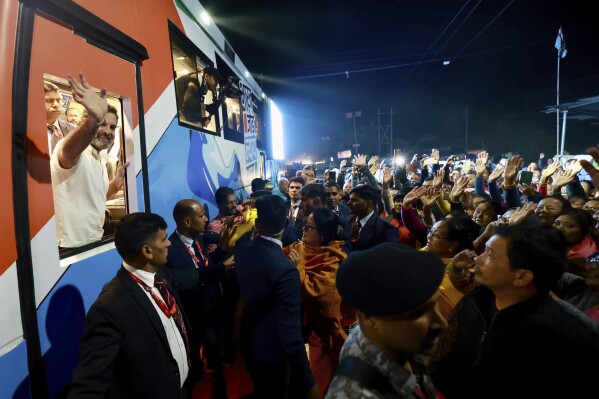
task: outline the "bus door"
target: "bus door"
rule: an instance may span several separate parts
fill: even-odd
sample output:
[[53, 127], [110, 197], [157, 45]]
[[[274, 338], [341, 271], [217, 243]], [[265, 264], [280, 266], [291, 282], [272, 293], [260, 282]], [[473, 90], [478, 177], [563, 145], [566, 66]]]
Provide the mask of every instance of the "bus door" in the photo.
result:
[[[8, 391], [15, 397], [25, 397], [29, 390], [34, 397], [54, 397], [65, 389], [71, 378], [72, 371], [78, 360], [78, 346], [86, 311], [98, 295], [103, 284], [113, 276], [120, 262], [113, 243], [114, 224], [127, 213], [149, 208], [148, 196], [137, 195], [147, 191], [147, 177], [144, 187], [136, 187], [135, 170], [145, 171], [145, 144], [141, 87], [141, 61], [149, 57], [143, 46], [75, 2], [58, 0], [32, 1], [23, 0], [19, 11], [13, 83], [13, 146], [13, 177], [17, 250], [17, 265], [23, 332], [26, 342], [28, 374], [16, 379]], [[105, 203], [105, 215], [101, 234], [66, 245], [61, 245], [58, 227], [68, 219], [57, 216], [70, 212], [85, 212], [86, 202], [79, 192], [55, 202], [56, 181], [50, 171], [50, 156], [53, 145], [70, 134], [74, 134], [86, 112], [85, 108], [74, 99], [67, 80], [68, 73], [79, 81], [80, 70], [95, 91], [106, 88], [108, 105], [115, 108], [118, 117], [114, 142], [99, 153], [108, 181], [112, 178], [119, 165], [130, 163], [126, 170], [124, 186]], [[52, 131], [60, 128], [60, 137], [55, 137]], [[54, 105], [59, 101], [58, 112], [47, 105]], [[71, 219], [70, 223], [86, 223]]]

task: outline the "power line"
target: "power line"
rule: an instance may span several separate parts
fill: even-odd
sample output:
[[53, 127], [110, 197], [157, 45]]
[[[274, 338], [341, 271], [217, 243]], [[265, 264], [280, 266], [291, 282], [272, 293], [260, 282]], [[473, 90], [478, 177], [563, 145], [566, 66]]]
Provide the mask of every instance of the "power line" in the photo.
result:
[[[479, 31], [479, 33], [473, 37], [473, 39], [468, 42], [456, 56], [456, 58], [460, 57], [463, 52], [489, 27], [508, 9], [515, 0], [511, 0], [489, 23]], [[438, 73], [423, 86], [423, 90], [427, 88], [441, 73], [442, 69], [440, 69]]]
[[[446, 26], [443, 30], [429, 47], [423, 56], [420, 58], [419, 63], [422, 62], [428, 53], [445, 33], [466, 7], [470, 2], [472, 0], [467, 0], [457, 13]], [[403, 82], [407, 80], [415, 69], [414, 66], [403, 79], [395, 87], [392, 91], [387, 97], [387, 100], [396, 93], [397, 89], [403, 86]], [[450, 37], [446, 40], [444, 45], [440, 48], [443, 48], [451, 38], [469, 17], [471, 15], [472, 11], [471, 11], [466, 18], [454, 31]], [[432, 57], [436, 58], [440, 50]], [[421, 73], [414, 79], [417, 80]], [[479, 5], [477, 4], [473, 10]], [[427, 64], [426, 69], [429, 64]]]
[[291, 80], [301, 80], [324, 77], [350, 75], [360, 73], [399, 68], [425, 64], [436, 63], [444, 60], [448, 58], [455, 60], [455, 59], [464, 58], [495, 52], [508, 50], [521, 47], [524, 47], [553, 40], [551, 39], [543, 38], [522, 43], [499, 47], [495, 47], [488, 49], [464, 54], [463, 52], [459, 55], [444, 57], [425, 61], [397, 64], [392, 65], [374, 66], [361, 69], [356, 69], [344, 71], [337, 71], [328, 73], [316, 74], [294, 77], [288, 78]]

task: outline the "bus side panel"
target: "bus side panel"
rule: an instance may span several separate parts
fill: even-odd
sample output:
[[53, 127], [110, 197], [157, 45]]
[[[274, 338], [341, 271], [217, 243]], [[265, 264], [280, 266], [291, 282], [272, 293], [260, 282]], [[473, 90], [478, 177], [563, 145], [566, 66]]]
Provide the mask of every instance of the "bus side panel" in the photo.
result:
[[19, 383], [28, 374], [27, 365], [27, 347], [23, 337], [16, 267], [17, 256], [14, 217], [12, 178], [12, 84], [18, 9], [19, 1], [4, 1], [0, 14], [0, 78], [3, 83], [0, 87], [0, 140], [0, 203], [0, 219], [2, 223], [2, 233], [0, 241], [0, 303], [4, 304], [0, 309], [0, 396], [7, 397], [12, 397]]
[[13, 399], [29, 398], [30, 386], [28, 378], [27, 359], [27, 347], [25, 342], [21, 341], [17, 346], [10, 351], [0, 356], [0, 396], [3, 398], [15, 398]]
[[72, 376], [72, 372], [79, 360], [79, 342], [83, 332], [85, 315], [100, 293], [103, 286], [114, 277], [122, 261], [116, 250], [114, 249], [70, 265], [61, 278], [38, 309], [38, 324], [40, 335], [40, 343], [47, 371], [50, 397], [54, 397], [70, 383]]
[[175, 226], [172, 216], [172, 211], [176, 202], [185, 198], [196, 198], [207, 205], [207, 210], [212, 218], [219, 212], [214, 200], [214, 191], [221, 186], [228, 186], [234, 189], [242, 187], [239, 153], [243, 151], [243, 145], [218, 139], [214, 136], [187, 129], [179, 126], [175, 117], [171, 124], [153, 150], [148, 159], [150, 186], [150, 194], [152, 201], [152, 211], [164, 217], [169, 226], [169, 231], [173, 231]]

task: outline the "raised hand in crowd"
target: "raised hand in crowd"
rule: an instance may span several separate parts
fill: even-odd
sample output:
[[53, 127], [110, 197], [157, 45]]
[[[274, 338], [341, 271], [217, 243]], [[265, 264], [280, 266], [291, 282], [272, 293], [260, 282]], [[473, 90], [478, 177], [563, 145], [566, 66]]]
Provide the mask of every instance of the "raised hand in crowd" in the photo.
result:
[[572, 173], [578, 174], [581, 170], [582, 172], [583, 167], [579, 159], [578, 161], [574, 162], [569, 165], [567, 169], [572, 171]]
[[418, 154], [414, 154], [412, 159], [410, 163], [407, 165], [406, 166], [406, 172], [414, 172], [418, 170]]
[[498, 164], [497, 164], [496, 168], [489, 176], [488, 181], [489, 183], [493, 183], [502, 176], [504, 171], [504, 167], [502, 165]]
[[346, 161], [345, 159], [340, 162], [340, 173], [344, 175], [346, 170], [347, 170], [347, 159]]
[[370, 171], [373, 176], [380, 168], [382, 166], [377, 162], [370, 167]]
[[476, 250], [484, 249], [486, 242], [494, 235], [495, 231], [498, 226], [507, 225], [507, 222], [502, 220], [498, 220], [489, 223], [486, 227], [482, 234], [473, 241], [473, 245]]
[[451, 261], [450, 276], [456, 278], [462, 277], [467, 269], [474, 267], [475, 263], [475, 259], [478, 255], [474, 251], [470, 250], [463, 250], [454, 256]]
[[444, 179], [445, 173], [445, 169], [440, 169], [436, 171], [433, 178], [433, 187], [437, 188], [441, 188]]
[[441, 194], [441, 190], [434, 187], [429, 186], [421, 193], [420, 193], [419, 197], [423, 204], [423, 208], [428, 209], [432, 208], [432, 207], [440, 196]]
[[411, 206], [419, 200], [420, 196], [424, 194], [426, 190], [427, 186], [420, 186], [413, 188], [404, 198], [403, 202], [403, 206], [407, 208], [407, 207]]
[[519, 183], [518, 186], [519, 189], [522, 194], [527, 196], [531, 196], [535, 194], [535, 188], [531, 185], [524, 183]]
[[372, 166], [377, 163], [377, 162], [379, 159], [380, 158], [376, 155], [372, 156], [368, 161], [368, 165]]
[[541, 173], [541, 177], [539, 183], [542, 184], [546, 184], [549, 178], [549, 177], [553, 176], [554, 173], [561, 168], [561, 164], [558, 162], [553, 162], [553, 163], [547, 166], [547, 168], [543, 169]]
[[583, 169], [579, 161], [573, 163], [564, 171], [556, 172], [553, 177], [552, 192], [553, 194], [557, 194], [561, 193], [561, 188], [565, 186], [569, 183], [573, 181], [578, 173]]
[[358, 154], [354, 156], [353, 161], [352, 161], [355, 166], [361, 167], [365, 165], [366, 165], [366, 163], [367, 155], [363, 154]]
[[463, 195], [468, 184], [468, 177], [466, 176], [462, 176], [457, 180], [456, 180], [450, 194], [450, 198], [451, 202], [458, 203], [460, 202], [461, 198]]
[[537, 206], [537, 204], [533, 202], [527, 202], [523, 207], [519, 207], [513, 210], [512, 211], [509, 221], [509, 225], [512, 226], [520, 225], [524, 224], [529, 217], [533, 214]]
[[466, 174], [470, 171], [472, 166], [472, 162], [468, 159], [467, 159], [463, 161], [462, 168], [462, 174]]
[[[599, 169], [594, 167], [591, 163], [585, 160], [580, 160], [580, 164], [591, 177], [595, 187], [599, 187]], [[587, 153], [592, 156], [596, 163], [599, 164], [599, 147], [592, 147], [587, 150]]]
[[440, 160], [440, 156], [439, 151], [440, 150], [432, 148], [434, 149], [431, 150], [431, 158], [435, 159], [438, 162]]
[[503, 174], [504, 178], [504, 187], [508, 189], [515, 188], [515, 180], [518, 173], [521, 170], [524, 160], [521, 156], [517, 155], [513, 155], [508, 161]]
[[483, 177], [484, 173], [486, 170], [486, 165], [488, 161], [488, 152], [484, 151], [478, 154], [475, 166], [475, 170], [478, 177]]
[[387, 190], [392, 186], [393, 182], [393, 175], [391, 169], [388, 168], [383, 170], [383, 190]]

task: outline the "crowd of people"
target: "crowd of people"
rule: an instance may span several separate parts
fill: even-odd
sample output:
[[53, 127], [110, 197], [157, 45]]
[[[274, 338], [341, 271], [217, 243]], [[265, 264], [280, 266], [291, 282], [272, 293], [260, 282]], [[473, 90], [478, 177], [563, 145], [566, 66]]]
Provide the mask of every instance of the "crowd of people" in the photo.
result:
[[[202, 204], [194, 199], [182, 199], [173, 206], [175, 227], [169, 236], [164, 218], [152, 213], [130, 213], [116, 226], [115, 245], [124, 262], [113, 280], [107, 284], [87, 314], [79, 364], [74, 372], [69, 397], [119, 397], [170, 398], [191, 396], [195, 384], [205, 375], [210, 380], [214, 399], [228, 397], [224, 369], [240, 355], [253, 382], [254, 398], [358, 398], [362, 397], [435, 398], [590, 396], [599, 367], [592, 361], [599, 356], [599, 198], [599, 147], [588, 150], [595, 163], [584, 159], [546, 160], [544, 154], [526, 167], [518, 154], [494, 163], [486, 152], [479, 153], [475, 162], [450, 157], [442, 161], [437, 150], [404, 164], [358, 154], [318, 180], [313, 166], [306, 166], [291, 179], [282, 177], [275, 184], [260, 178], [253, 179], [251, 197], [239, 204], [231, 187], [219, 187], [214, 196], [220, 213], [210, 221]], [[45, 84], [48, 139], [60, 247], [76, 246], [102, 237], [105, 201], [121, 188], [127, 163], [121, 164], [111, 180], [99, 153], [113, 142], [119, 113], [105, 102], [105, 89], [97, 93], [81, 75], [79, 81], [69, 76], [73, 97], [87, 112], [77, 126], [58, 121], [60, 99], [56, 86]], [[76, 214], [89, 222], [68, 222], [73, 216], [60, 202], [74, 193], [88, 204]]]
[[[381, 165], [377, 156], [358, 155], [319, 182], [314, 167], [306, 166], [292, 179], [281, 178], [275, 185], [259, 178], [252, 180], [252, 197], [239, 205], [230, 187], [220, 187], [214, 195], [220, 213], [209, 223], [204, 206], [192, 198], [179, 201], [172, 209], [176, 227], [169, 237], [163, 217], [148, 213], [128, 214], [116, 227], [115, 245], [124, 264], [88, 312], [81, 353], [69, 397], [138, 397], [167, 398], [191, 396], [192, 388], [203, 374], [210, 377], [213, 398], [228, 397], [223, 367], [231, 364], [239, 353], [251, 378], [254, 398], [426, 398], [585, 397], [591, 395], [599, 367], [593, 361], [599, 354], [599, 198], [595, 189], [599, 182], [598, 164], [582, 160], [545, 162], [544, 157], [526, 167], [518, 154], [493, 164], [485, 151], [473, 162], [457, 162], [453, 156], [443, 162], [435, 149], [429, 156], [416, 157], [408, 164]], [[588, 153], [599, 163], [599, 148], [591, 148]], [[234, 317], [241, 308], [240, 323]]]

